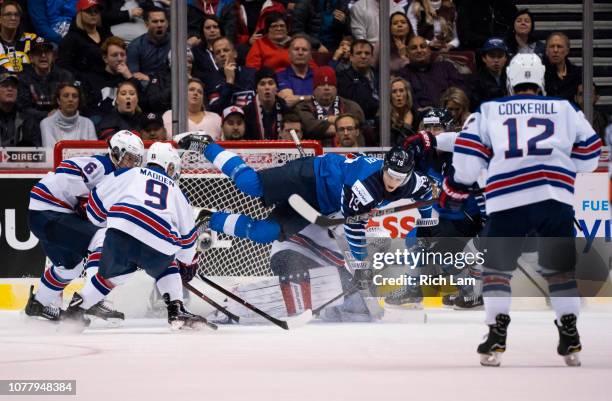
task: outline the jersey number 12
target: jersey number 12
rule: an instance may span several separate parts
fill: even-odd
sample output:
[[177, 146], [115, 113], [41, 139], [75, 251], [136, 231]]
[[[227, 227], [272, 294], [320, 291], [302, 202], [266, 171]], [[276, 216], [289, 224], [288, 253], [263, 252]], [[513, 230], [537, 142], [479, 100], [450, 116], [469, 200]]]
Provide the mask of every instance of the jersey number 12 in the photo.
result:
[[[551, 148], [538, 148], [537, 143], [548, 138], [554, 134], [554, 122], [549, 119], [532, 117], [527, 122], [527, 127], [545, 127], [543, 132], [528, 140], [527, 145], [527, 156], [540, 156], [549, 155], [553, 152]], [[509, 118], [502, 124], [507, 126], [508, 128], [509, 149], [505, 153], [505, 158], [512, 158], [523, 157], [523, 149], [518, 148], [518, 143], [517, 118]]]

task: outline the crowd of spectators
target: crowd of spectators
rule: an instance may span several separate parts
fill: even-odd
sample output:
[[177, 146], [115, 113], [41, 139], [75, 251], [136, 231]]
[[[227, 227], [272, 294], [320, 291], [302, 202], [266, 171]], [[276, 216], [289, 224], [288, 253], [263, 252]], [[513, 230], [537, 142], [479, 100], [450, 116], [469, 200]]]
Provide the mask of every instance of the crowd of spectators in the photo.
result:
[[[371, 146], [380, 144], [379, 47], [379, 0], [188, 0], [188, 87], [187, 102], [189, 130], [203, 130], [216, 139], [230, 140], [289, 139], [291, 129], [305, 139], [319, 140], [326, 146]], [[171, 102], [169, 0], [82, 0], [32, 1], [0, 0], [0, 146], [52, 146], [61, 139], [107, 139], [119, 130], [128, 129], [139, 133], [143, 139], [160, 140], [173, 138]], [[392, 140], [399, 140], [397, 131], [409, 134], [418, 128], [422, 115], [433, 107], [444, 107], [454, 116], [454, 126], [458, 131], [469, 114], [483, 102], [507, 95], [505, 67], [516, 53], [535, 53], [546, 63], [546, 95], [564, 98], [583, 108], [582, 70], [569, 61], [570, 42], [566, 34], [558, 31], [541, 40], [533, 14], [526, 9], [518, 10], [513, 0], [390, 0], [390, 100], [391, 112]], [[596, 109], [594, 127], [603, 137], [608, 120]]]

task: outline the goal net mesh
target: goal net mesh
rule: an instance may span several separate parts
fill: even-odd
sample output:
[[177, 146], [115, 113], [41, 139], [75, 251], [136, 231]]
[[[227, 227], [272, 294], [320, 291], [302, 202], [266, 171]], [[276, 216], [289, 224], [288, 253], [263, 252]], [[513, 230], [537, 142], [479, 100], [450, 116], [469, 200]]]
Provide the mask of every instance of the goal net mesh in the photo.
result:
[[[255, 219], [266, 219], [273, 209], [264, 207], [259, 199], [244, 194], [233, 184], [234, 183], [200, 155], [190, 152], [180, 152], [182, 160], [180, 186], [193, 207], [210, 208], [220, 211], [245, 214]], [[213, 237], [213, 247], [203, 253], [200, 259], [200, 268], [204, 274], [212, 276], [263, 276], [272, 275], [270, 268], [270, 245], [257, 244], [247, 239], [241, 239], [220, 233]], [[287, 162], [301, 156], [293, 143], [282, 141], [228, 141], [219, 143], [225, 148], [236, 152], [248, 165], [257, 170], [281, 166]], [[60, 161], [72, 157], [107, 153], [106, 142], [63, 141], [56, 147], [54, 164], [58, 165]], [[321, 154], [319, 144], [304, 142], [303, 147], [307, 155]], [[146, 143], [146, 148], [151, 144]]]

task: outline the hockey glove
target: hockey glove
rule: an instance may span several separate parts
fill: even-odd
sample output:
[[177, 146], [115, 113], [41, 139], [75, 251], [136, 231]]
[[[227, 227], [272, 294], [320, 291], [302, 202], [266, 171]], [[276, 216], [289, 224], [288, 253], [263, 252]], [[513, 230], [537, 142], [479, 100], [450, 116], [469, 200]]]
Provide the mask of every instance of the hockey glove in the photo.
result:
[[74, 208], [75, 212], [80, 218], [84, 220], [88, 220], [87, 216], [86, 207], [87, 209], [88, 198], [86, 197], [77, 197], [77, 203]]
[[419, 159], [424, 157], [436, 147], [436, 141], [435, 137], [431, 132], [427, 131], [420, 131], [415, 134], [406, 138], [402, 145], [403, 148], [407, 150], [412, 149], [415, 153], [416, 158]]
[[470, 195], [470, 190], [468, 186], [455, 182], [451, 176], [445, 178], [442, 184], [442, 192], [439, 197], [439, 203], [440, 207], [455, 211], [459, 211], [463, 209], [467, 200]]
[[179, 148], [198, 153], [203, 153], [204, 149], [210, 144], [214, 142], [213, 138], [208, 135], [203, 131], [189, 131], [191, 132], [186, 132], [176, 135], [173, 139], [178, 144]]
[[195, 256], [193, 260], [190, 264], [186, 264], [178, 260], [177, 261], [178, 266], [182, 281], [186, 283], [191, 281], [195, 276], [199, 267], [198, 263], [200, 254], [200, 252], [196, 252]]

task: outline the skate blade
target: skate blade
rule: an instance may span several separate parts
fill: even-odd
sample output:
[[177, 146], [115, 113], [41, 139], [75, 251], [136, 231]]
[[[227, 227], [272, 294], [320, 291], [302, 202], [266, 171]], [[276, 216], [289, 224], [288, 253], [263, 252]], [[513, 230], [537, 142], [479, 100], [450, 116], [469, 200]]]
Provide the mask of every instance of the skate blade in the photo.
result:
[[123, 326], [124, 320], [117, 318], [111, 318], [105, 319], [95, 315], [86, 315], [91, 321], [91, 326], [107, 328], [118, 328]]
[[472, 310], [475, 311], [484, 310], [484, 305], [481, 305], [473, 307], [462, 307], [455, 305], [451, 308], [454, 310], [463, 311], [468, 311]]
[[205, 328], [208, 328], [213, 330], [217, 330], [218, 328], [219, 327], [215, 324], [210, 322], [200, 321], [196, 322], [186, 323], [182, 328], [183, 330], [188, 329], [196, 331], [199, 331]]
[[176, 320], [171, 322], [170, 321], [171, 330], [173, 331], [177, 331], [182, 329], [185, 323], [184, 321]]
[[573, 367], [577, 367], [581, 366], [581, 362], [577, 351], [568, 355], [563, 356], [564, 362], [565, 362], [567, 366]]
[[495, 367], [499, 367], [501, 363], [501, 359], [502, 353], [500, 352], [491, 352], [487, 354], [480, 354], [480, 364], [483, 366]]

